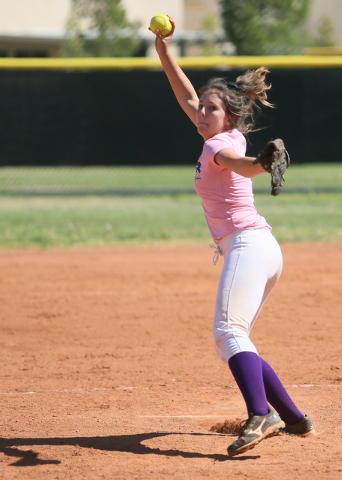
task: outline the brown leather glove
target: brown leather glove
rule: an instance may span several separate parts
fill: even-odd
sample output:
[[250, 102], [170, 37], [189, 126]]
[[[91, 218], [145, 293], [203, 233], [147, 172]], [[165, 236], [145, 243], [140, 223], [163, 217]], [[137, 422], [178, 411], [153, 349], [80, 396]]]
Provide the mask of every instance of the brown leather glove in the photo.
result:
[[260, 164], [267, 172], [271, 174], [271, 187], [272, 185], [271, 195], [275, 196], [279, 194], [281, 190], [282, 184], [283, 179], [285, 183], [284, 173], [290, 164], [290, 158], [288, 153], [285, 148], [284, 141], [280, 139], [276, 139], [267, 143], [265, 149], [258, 155], [256, 159], [253, 163], [256, 164]]

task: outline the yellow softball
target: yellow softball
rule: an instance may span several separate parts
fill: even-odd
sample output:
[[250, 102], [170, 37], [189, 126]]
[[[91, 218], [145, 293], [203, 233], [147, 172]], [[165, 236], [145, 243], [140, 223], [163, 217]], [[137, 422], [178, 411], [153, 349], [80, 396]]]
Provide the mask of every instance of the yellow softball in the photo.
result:
[[168, 35], [171, 31], [172, 29], [172, 25], [169, 19], [166, 15], [160, 14], [155, 16], [151, 19], [150, 26], [151, 31], [155, 34], [157, 29], [159, 30], [162, 36]]

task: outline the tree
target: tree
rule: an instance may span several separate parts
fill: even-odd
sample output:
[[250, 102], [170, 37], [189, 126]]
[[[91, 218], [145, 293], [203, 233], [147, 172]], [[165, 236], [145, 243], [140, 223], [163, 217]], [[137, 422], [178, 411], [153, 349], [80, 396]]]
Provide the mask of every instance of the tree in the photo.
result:
[[325, 15], [321, 17], [318, 26], [318, 35], [316, 39], [316, 45], [319, 47], [331, 47], [338, 46], [334, 34], [334, 25], [331, 17]]
[[300, 53], [303, 48], [312, 44], [313, 42], [302, 26], [308, 14], [311, 0], [220, 0], [224, 28], [229, 41], [234, 44], [238, 55], [259, 55], [292, 54]]
[[121, 57], [134, 55], [139, 48], [139, 44], [137, 36], [137, 32], [140, 26], [140, 22], [129, 22], [124, 9], [121, 4], [121, 0], [72, 0], [72, 7], [71, 12], [66, 29], [66, 38], [63, 50], [62, 55], [68, 57]]
[[[202, 19], [202, 29], [210, 35], [214, 35], [216, 28], [216, 17], [213, 15], [208, 15]], [[205, 41], [204, 42], [202, 46], [202, 55], [205, 56], [213, 56], [218, 55], [218, 48], [216, 42], [212, 40], [209, 39]]]

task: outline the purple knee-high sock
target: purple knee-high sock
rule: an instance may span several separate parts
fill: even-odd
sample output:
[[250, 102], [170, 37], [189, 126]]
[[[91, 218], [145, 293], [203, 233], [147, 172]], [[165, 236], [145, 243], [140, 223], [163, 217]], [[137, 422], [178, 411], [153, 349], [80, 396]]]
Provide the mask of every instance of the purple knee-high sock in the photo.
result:
[[284, 422], [291, 424], [294, 424], [300, 421], [304, 416], [296, 406], [285, 389], [278, 377], [270, 365], [265, 361], [259, 357], [261, 362], [263, 379], [267, 400], [278, 413]]
[[260, 358], [258, 355], [252, 352], [242, 352], [235, 355], [229, 359], [228, 364], [246, 403], [247, 409], [249, 415], [258, 415], [262, 416], [269, 414], [269, 407], [267, 402], [263, 378], [262, 368]]

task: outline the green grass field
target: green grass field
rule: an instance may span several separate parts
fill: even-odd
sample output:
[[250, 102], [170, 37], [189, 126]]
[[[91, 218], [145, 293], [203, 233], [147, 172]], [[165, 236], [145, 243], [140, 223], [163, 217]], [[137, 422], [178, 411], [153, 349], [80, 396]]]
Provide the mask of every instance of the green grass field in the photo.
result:
[[[25, 168], [19, 167], [15, 168], [5, 167], [0, 168], [0, 193], [4, 195], [9, 194], [66, 194], [108, 193], [112, 194], [175, 193], [193, 193], [194, 166], [176, 167], [170, 167], [99, 167], [69, 168], [65, 167], [47, 168]], [[342, 164], [338, 163], [292, 166], [286, 173], [287, 182], [284, 191], [297, 191], [301, 190], [310, 191], [338, 189], [342, 189]], [[269, 175], [263, 175], [253, 180], [255, 192], [268, 192], [270, 180]]]
[[[200, 198], [193, 191], [194, 167], [158, 167], [154, 168], [114, 167], [110, 168], [62, 168], [50, 169], [28, 168], [1, 168], [0, 174], [0, 248], [7, 248], [128, 245], [153, 245], [166, 242], [179, 243], [212, 243], [202, 209]], [[255, 203], [258, 210], [272, 226], [274, 234], [280, 242], [305, 241], [342, 242], [342, 164], [291, 166], [286, 175], [287, 181], [279, 197], [272, 197], [269, 193], [270, 175], [264, 175], [253, 180], [255, 192]]]

